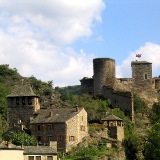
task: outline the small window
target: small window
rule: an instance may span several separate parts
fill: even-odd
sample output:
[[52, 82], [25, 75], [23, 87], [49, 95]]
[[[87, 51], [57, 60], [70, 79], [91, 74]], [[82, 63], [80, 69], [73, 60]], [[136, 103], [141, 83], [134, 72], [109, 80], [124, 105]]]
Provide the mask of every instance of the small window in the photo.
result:
[[69, 141], [75, 141], [75, 136], [70, 136], [69, 139]]
[[28, 105], [32, 105], [32, 101], [31, 97], [28, 97]]
[[28, 156], [28, 160], [34, 160], [34, 156]]
[[81, 131], [85, 131], [85, 126], [81, 125], [80, 128]]
[[82, 122], [83, 120], [83, 115], [82, 117]]
[[146, 73], [145, 75], [145, 79], [148, 79], [148, 75]]
[[47, 160], [53, 160], [53, 156], [47, 156]]
[[41, 126], [39, 124], [38, 126], [38, 131], [42, 130], [41, 129]]
[[25, 97], [22, 97], [22, 104], [25, 105]]
[[36, 156], [36, 160], [41, 160], [41, 156]]
[[48, 136], [48, 142], [52, 141], [52, 136]]
[[52, 125], [47, 125], [48, 129], [48, 131], [51, 131], [52, 129]]
[[16, 100], [16, 104], [19, 105], [19, 97], [17, 97]]
[[41, 136], [38, 136], [38, 142], [42, 141], [41, 140]]

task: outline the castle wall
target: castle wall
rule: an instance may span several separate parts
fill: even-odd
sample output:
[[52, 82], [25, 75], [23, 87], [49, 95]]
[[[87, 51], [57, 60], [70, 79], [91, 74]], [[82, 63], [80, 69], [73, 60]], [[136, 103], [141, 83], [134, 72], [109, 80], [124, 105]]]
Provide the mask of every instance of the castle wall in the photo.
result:
[[117, 91], [112, 88], [113, 87], [108, 87], [104, 86], [103, 89], [103, 94], [102, 92], [103, 97], [110, 101], [111, 105], [112, 108], [116, 108], [117, 107], [121, 109], [121, 110], [125, 112], [125, 114], [130, 116], [131, 120], [134, 120], [134, 116], [133, 101], [133, 96], [131, 92], [127, 92]]
[[87, 93], [91, 95], [93, 95], [94, 91], [94, 87], [93, 78], [88, 78], [84, 77], [81, 81], [80, 79], [81, 85], [81, 93], [84, 94], [82, 93]]
[[93, 65], [94, 69], [93, 67], [94, 73], [94, 94], [95, 96], [102, 95], [102, 88], [104, 85], [107, 86], [114, 86], [115, 80], [115, 60], [108, 58], [95, 58], [97, 59], [93, 59]]
[[160, 78], [155, 78], [155, 89], [160, 90]]

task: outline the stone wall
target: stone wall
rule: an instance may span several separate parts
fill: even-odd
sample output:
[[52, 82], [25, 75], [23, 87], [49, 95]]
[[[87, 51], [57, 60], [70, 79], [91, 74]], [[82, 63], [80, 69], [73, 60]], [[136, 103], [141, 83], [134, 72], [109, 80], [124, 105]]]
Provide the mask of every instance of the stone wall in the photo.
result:
[[87, 112], [83, 109], [79, 112], [80, 113], [70, 119], [66, 122], [67, 126], [67, 132], [66, 137], [67, 137], [66, 141], [67, 145], [67, 151], [68, 151], [74, 146], [81, 142], [84, 137], [88, 136], [88, 132], [87, 119]]
[[49, 145], [49, 141], [57, 141], [57, 146], [58, 150], [64, 150], [66, 147], [66, 139], [67, 139], [66, 135], [66, 131], [67, 127], [65, 123], [48, 123], [44, 124], [32, 124], [31, 127], [31, 132], [33, 136], [34, 134], [37, 138], [38, 139], [43, 143], [41, 144], [45, 144]]
[[91, 95], [93, 95], [94, 91], [94, 87], [93, 78], [88, 78], [84, 77], [84, 78], [80, 80], [81, 84], [81, 93], [87, 93]]
[[117, 140], [122, 142], [124, 138], [124, 128], [119, 126], [111, 126], [113, 127], [108, 127], [109, 138], [110, 137], [116, 139], [117, 139]]
[[132, 92], [127, 92], [117, 91], [113, 89], [115, 88], [103, 86], [103, 94], [102, 94], [104, 98], [105, 98], [111, 103], [111, 107], [114, 108], [118, 107], [119, 108], [125, 112], [127, 116], [128, 114], [133, 121], [134, 117], [133, 119], [134, 115], [133, 102], [133, 97]]

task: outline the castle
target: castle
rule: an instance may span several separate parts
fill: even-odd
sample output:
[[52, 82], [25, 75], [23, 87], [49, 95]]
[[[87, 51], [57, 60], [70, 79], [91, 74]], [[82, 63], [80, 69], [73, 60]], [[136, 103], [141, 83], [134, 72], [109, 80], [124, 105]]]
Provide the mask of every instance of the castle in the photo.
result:
[[95, 58], [97, 59], [93, 59], [93, 72], [94, 74], [92, 78], [90, 78], [84, 77], [84, 78], [80, 80], [81, 84], [81, 90], [82, 94], [87, 93], [91, 95], [92, 95], [104, 98], [108, 100], [113, 108], [118, 107], [122, 110], [128, 115], [129, 115], [132, 120], [134, 119], [134, 114], [133, 93], [137, 94], [143, 99], [147, 102], [148, 106], [151, 106], [157, 99], [159, 93], [160, 87], [160, 78], [154, 77], [156, 78], [152, 78], [152, 63], [145, 61], [133, 61], [131, 62], [132, 74], [132, 78], [116, 78], [115, 75], [115, 60], [110, 58]]

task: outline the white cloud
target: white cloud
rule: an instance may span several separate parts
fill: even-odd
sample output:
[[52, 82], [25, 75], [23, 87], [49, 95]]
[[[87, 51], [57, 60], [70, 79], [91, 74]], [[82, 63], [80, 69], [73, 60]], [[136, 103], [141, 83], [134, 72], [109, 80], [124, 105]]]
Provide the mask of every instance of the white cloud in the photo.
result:
[[27, 0], [17, 0], [13, 1], [7, 0], [0, 0], [0, 42], [1, 46], [0, 51], [0, 64], [9, 64], [13, 68], [17, 68], [20, 73], [24, 76], [29, 76], [33, 75], [38, 78], [46, 81], [53, 80], [55, 86], [74, 85], [79, 84], [79, 80], [85, 76], [89, 76], [93, 75], [92, 70], [92, 63], [93, 55], [87, 55], [82, 49], [79, 51], [75, 51], [70, 45], [81, 37], [87, 37], [92, 35], [92, 27], [94, 23], [101, 22], [101, 12], [105, 6], [102, 0], [84, 0], [78, 1], [70, 0], [66, 1], [60, 0], [49, 0], [43, 1], [33, 0], [35, 1]]
[[[144, 46], [142, 46], [138, 49], [135, 51], [130, 53], [129, 57], [122, 62], [122, 64], [117, 66], [117, 72], [116, 76], [119, 77], [130, 77], [132, 76], [131, 69], [131, 62], [136, 60], [140, 61], [144, 61], [151, 62], [152, 64], [152, 75], [153, 77], [158, 76], [160, 75], [160, 71], [159, 73], [160, 67], [160, 44], [155, 44], [150, 42], [146, 42]], [[136, 55], [136, 54], [142, 54], [141, 58], [137, 58]]]

